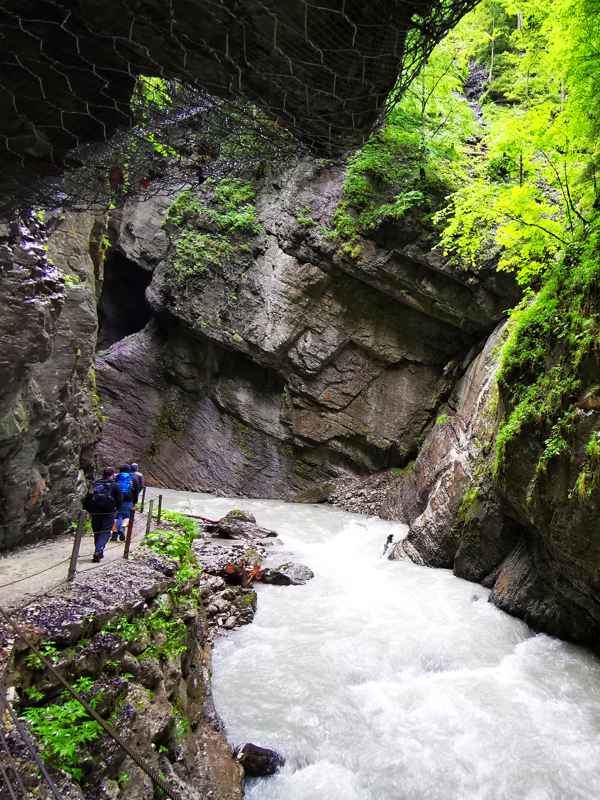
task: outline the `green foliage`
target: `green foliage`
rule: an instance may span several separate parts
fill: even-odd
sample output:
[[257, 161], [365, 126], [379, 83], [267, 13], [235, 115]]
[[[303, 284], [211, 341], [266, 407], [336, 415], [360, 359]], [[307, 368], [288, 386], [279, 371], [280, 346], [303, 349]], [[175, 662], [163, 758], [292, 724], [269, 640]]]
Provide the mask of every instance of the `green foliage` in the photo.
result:
[[459, 518], [464, 523], [468, 523], [472, 517], [475, 505], [480, 495], [480, 490], [478, 484], [473, 484], [468, 487], [464, 493], [457, 513]]
[[229, 240], [225, 237], [208, 233], [203, 233], [190, 229], [182, 232], [175, 241], [175, 253], [170, 263], [176, 283], [187, 283], [190, 279], [200, 276], [210, 268], [222, 266], [234, 254], [234, 249]]
[[163, 79], [158, 77], [140, 75], [138, 79], [132, 100], [132, 104], [136, 107], [141, 107], [146, 110], [150, 109], [161, 111], [166, 111], [172, 104], [172, 96], [167, 82]]
[[117, 776], [116, 780], [120, 788], [124, 788], [130, 780], [130, 774], [125, 771], [121, 771]]
[[127, 643], [151, 638], [152, 642], [141, 653], [140, 658], [157, 658], [163, 660], [175, 657], [186, 651], [187, 629], [184, 622], [173, 614], [173, 610], [165, 605], [161, 605], [145, 617], [140, 617], [129, 620], [125, 615], [107, 624], [101, 633], [112, 633]]
[[[90, 717], [80, 703], [65, 692], [61, 696], [61, 702], [46, 706], [26, 708], [21, 715], [29, 724], [32, 731], [42, 745], [42, 756], [50, 765], [63, 770], [79, 781], [83, 775], [80, 763], [86, 747], [102, 735], [102, 727]], [[76, 691], [83, 694], [88, 694], [87, 700], [92, 708], [96, 708], [101, 698], [101, 693], [90, 694], [95, 686], [91, 678], [82, 677], [73, 685]]]
[[572, 494], [581, 502], [587, 500], [596, 490], [600, 484], [600, 440], [598, 431], [594, 431], [590, 436], [585, 448], [586, 458], [586, 463], [584, 463], [575, 483]]
[[537, 287], [574, 244], [589, 236], [599, 202], [597, 171], [600, 155], [599, 126], [589, 109], [599, 107], [600, 67], [600, 18], [591, 0], [542, 0], [517, 8], [512, 0], [485, 0], [457, 26], [456, 35], [463, 38], [472, 58], [486, 68], [487, 80], [483, 98], [483, 144], [471, 168], [470, 180], [454, 194], [447, 207], [437, 215], [444, 251], [462, 265], [475, 269], [497, 255], [500, 269], [513, 271], [522, 285]]
[[235, 256], [246, 243], [244, 237], [257, 235], [261, 230], [254, 205], [255, 191], [252, 184], [236, 178], [225, 178], [217, 182], [210, 180], [206, 181], [204, 188], [210, 192], [209, 205], [190, 189], [181, 192], [169, 207], [165, 220], [165, 226], [173, 232], [175, 240], [174, 252], [170, 262], [175, 283], [184, 284], [204, 274], [208, 269], [221, 267]]
[[597, 354], [600, 344], [600, 317], [595, 299], [600, 268], [594, 236], [586, 248], [578, 254], [575, 261], [562, 261], [551, 273], [543, 289], [533, 298], [527, 298], [513, 315], [513, 326], [503, 351], [498, 381], [507, 405], [507, 414], [496, 440], [495, 474], [501, 475], [508, 447], [513, 439], [527, 430], [546, 432], [543, 451], [537, 469], [544, 473], [549, 462], [567, 451], [576, 415], [575, 402], [582, 391], [582, 371], [590, 358]]
[[436, 426], [439, 426], [443, 425], [448, 422], [449, 418], [447, 414], [441, 414], [436, 418], [435, 423]]
[[296, 220], [298, 224], [304, 227], [311, 227], [317, 224], [312, 216], [313, 210], [309, 205], [305, 205], [297, 212], [296, 216]]
[[156, 529], [148, 534], [144, 540], [144, 544], [156, 553], [175, 559], [180, 563], [176, 579], [176, 591], [199, 576], [201, 570], [192, 552], [192, 545], [195, 538], [199, 535], [197, 522], [183, 514], [167, 510], [162, 510], [162, 519], [172, 524], [172, 529]]
[[28, 699], [34, 702], [38, 702], [44, 698], [44, 694], [35, 686], [27, 687], [24, 692]]
[[457, 37], [449, 36], [435, 50], [424, 68], [400, 101], [391, 111], [383, 128], [371, 136], [368, 141], [349, 161], [341, 200], [332, 220], [334, 235], [340, 243], [342, 253], [351, 257], [360, 255], [357, 237], [374, 232], [385, 223], [401, 221], [410, 211], [418, 209], [422, 219], [438, 206], [444, 196], [465, 177], [467, 165], [465, 143], [478, 130], [475, 117], [465, 98], [459, 95], [466, 73], [465, 48]]
[[596, 462], [600, 462], [600, 439], [597, 432], [593, 432], [590, 436], [586, 446], [586, 454], [592, 461]]
[[40, 655], [32, 652], [25, 659], [26, 666], [33, 669], [44, 669], [45, 665], [42, 656], [44, 657], [54, 665], [57, 664], [60, 659], [60, 651], [55, 642], [48, 640], [42, 643], [38, 648]]

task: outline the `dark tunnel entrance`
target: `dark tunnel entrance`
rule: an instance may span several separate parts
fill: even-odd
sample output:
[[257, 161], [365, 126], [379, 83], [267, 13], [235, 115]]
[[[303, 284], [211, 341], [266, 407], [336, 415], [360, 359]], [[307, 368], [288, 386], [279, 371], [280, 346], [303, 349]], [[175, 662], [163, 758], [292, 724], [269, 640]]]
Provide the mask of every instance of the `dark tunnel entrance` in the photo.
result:
[[98, 313], [99, 317], [98, 350], [106, 349], [119, 340], [142, 329], [151, 318], [151, 310], [145, 296], [145, 291], [151, 280], [152, 274], [117, 252], [112, 252], [107, 258], [104, 268], [104, 280]]

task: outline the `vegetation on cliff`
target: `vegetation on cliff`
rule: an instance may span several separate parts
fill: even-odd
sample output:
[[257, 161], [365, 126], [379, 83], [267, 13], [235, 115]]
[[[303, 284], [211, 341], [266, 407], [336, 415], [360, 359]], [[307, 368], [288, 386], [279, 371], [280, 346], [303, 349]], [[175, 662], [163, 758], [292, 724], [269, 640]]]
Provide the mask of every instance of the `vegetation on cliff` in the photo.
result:
[[164, 224], [174, 237], [174, 250], [170, 263], [173, 280], [180, 285], [200, 276], [210, 268], [216, 268], [232, 257], [242, 248], [247, 247], [247, 239], [260, 233], [261, 229], [256, 216], [255, 201], [255, 189], [252, 183], [236, 178], [224, 178], [219, 181], [210, 178], [205, 182], [201, 195], [188, 188], [178, 195], [169, 208]]
[[581, 412], [599, 405], [600, 298], [598, 294], [600, 227], [600, 19], [594, 0], [537, 0], [525, 4], [509, 0], [483, 0], [433, 52], [426, 66], [376, 135], [349, 160], [342, 197], [333, 219], [333, 233], [344, 257], [359, 257], [362, 236], [376, 235], [386, 222], [398, 222], [416, 210], [452, 265], [475, 273], [483, 267], [512, 272], [523, 289], [523, 300], [512, 312], [511, 332], [503, 349], [498, 377], [502, 420], [496, 442], [494, 473], [499, 482], [504, 479], [511, 449], [523, 435], [537, 451], [537, 463], [530, 493], [556, 457], [576, 458], [580, 471], [568, 497], [582, 503], [600, 486], [595, 432], [583, 454], [575, 444]]

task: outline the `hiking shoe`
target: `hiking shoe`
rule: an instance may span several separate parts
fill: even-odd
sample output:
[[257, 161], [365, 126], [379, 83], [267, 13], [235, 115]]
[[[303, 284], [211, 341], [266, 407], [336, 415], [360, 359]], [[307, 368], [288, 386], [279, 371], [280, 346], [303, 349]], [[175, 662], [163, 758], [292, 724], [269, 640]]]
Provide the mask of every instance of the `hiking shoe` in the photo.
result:
[[99, 563], [103, 556], [101, 555], [103, 554], [95, 553], [94, 552], [92, 559], [93, 562], [95, 563]]
[[124, 533], [120, 533], [119, 536], [119, 541], [124, 542], [126, 537]]
[[116, 533], [112, 535], [110, 539], [111, 542], [117, 542], [118, 540], [118, 536]]

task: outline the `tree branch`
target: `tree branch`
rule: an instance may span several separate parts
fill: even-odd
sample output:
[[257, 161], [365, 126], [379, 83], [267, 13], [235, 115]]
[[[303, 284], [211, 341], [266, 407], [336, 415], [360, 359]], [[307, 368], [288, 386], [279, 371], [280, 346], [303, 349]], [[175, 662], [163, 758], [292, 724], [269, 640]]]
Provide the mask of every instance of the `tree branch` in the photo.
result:
[[543, 226], [539, 224], [531, 222], [528, 222], [519, 217], [514, 216], [509, 214], [505, 211], [505, 215], [509, 220], [515, 221], [528, 227], [534, 227], [542, 231], [557, 240], [563, 245], [568, 246], [569, 242], [565, 240], [559, 236]]

